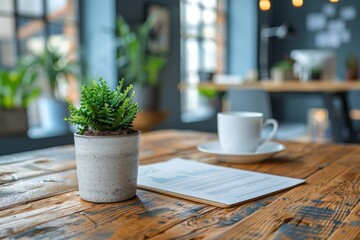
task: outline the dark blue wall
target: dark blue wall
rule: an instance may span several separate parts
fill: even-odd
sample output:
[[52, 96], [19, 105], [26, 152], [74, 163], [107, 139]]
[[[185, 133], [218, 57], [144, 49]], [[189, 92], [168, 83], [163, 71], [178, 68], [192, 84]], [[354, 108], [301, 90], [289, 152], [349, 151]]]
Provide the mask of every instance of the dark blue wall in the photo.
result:
[[[260, 16], [270, 16], [270, 18], [266, 19], [268, 25], [275, 26], [285, 23], [290, 24], [295, 30], [295, 34], [291, 37], [284, 39], [272, 39], [270, 47], [270, 65], [282, 59], [289, 54], [292, 49], [312, 49], [316, 48], [315, 43], [315, 33], [307, 30], [306, 27], [306, 18], [309, 13], [318, 13], [322, 11], [323, 5], [330, 2], [326, 0], [318, 0], [304, 1], [304, 5], [300, 8], [293, 7], [291, 1], [277, 0], [272, 0], [272, 9], [270, 13], [259, 11]], [[351, 34], [351, 41], [348, 43], [343, 43], [337, 50], [335, 48], [337, 61], [337, 76], [341, 79], [346, 79], [345, 68], [346, 57], [351, 53], [355, 55], [360, 60], [360, 1], [356, 0], [345, 0], [333, 5], [336, 7], [336, 16], [328, 19], [338, 19], [340, 9], [346, 6], [352, 6], [357, 10], [357, 15], [355, 19], [345, 22], [347, 28]]]
[[[228, 58], [228, 64], [227, 68], [229, 74], [238, 75], [245, 77], [251, 71], [256, 70], [257, 66], [257, 31], [256, 33], [258, 19], [257, 18], [257, 2], [253, 0], [228, 0], [228, 19], [227, 17], [228, 25], [228, 43], [227, 47], [229, 51]], [[235, 53], [237, 54], [231, 54], [231, 52]]]
[[[270, 66], [276, 62], [283, 59], [288, 56], [291, 50], [296, 49], [312, 49], [316, 48], [315, 43], [315, 33], [311, 32], [306, 29], [306, 18], [309, 13], [316, 13], [321, 12], [323, 4], [330, 3], [325, 0], [318, 0], [304, 1], [304, 5], [300, 8], [293, 7], [291, 1], [277, 0], [272, 0], [272, 7], [270, 11], [266, 12], [258, 10], [258, 33], [261, 26], [265, 25], [272, 26], [277, 26], [283, 23], [289, 24], [294, 28], [295, 32], [292, 36], [285, 39], [281, 39], [271, 38], [269, 48], [269, 64]], [[272, 101], [274, 116], [281, 120], [289, 120], [306, 122], [308, 108], [325, 107], [320, 96], [303, 94], [304, 95], [284, 94], [272, 94]], [[341, 1], [335, 5], [337, 13], [334, 19], [339, 17], [339, 9], [345, 6], [355, 6], [357, 13], [356, 19], [350, 21], [346, 21], [346, 27], [351, 31], [351, 41], [348, 43], [343, 43], [339, 48], [335, 50], [337, 55], [337, 75], [340, 80], [344, 80], [346, 76], [345, 60], [349, 53], [353, 54], [360, 60], [360, 1], [356, 0], [347, 0]], [[350, 108], [360, 108], [360, 92], [353, 92], [350, 97]]]

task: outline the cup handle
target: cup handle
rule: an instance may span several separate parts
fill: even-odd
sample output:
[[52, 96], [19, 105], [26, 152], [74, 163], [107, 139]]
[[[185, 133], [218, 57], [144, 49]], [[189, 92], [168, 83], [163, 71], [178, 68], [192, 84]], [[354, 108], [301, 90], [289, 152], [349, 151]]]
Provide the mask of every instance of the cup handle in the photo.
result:
[[261, 138], [260, 144], [265, 143], [263, 142], [269, 141], [274, 137], [277, 132], [278, 128], [278, 124], [277, 120], [273, 119], [268, 119], [264, 122], [263, 127], [267, 125], [273, 125], [273, 129], [272, 130], [268, 136], [262, 139]]

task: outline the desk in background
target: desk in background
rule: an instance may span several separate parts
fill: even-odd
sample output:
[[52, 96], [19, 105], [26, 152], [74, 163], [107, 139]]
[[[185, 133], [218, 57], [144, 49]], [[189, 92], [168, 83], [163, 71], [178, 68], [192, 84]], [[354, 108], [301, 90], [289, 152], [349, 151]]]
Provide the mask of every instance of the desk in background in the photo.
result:
[[[360, 90], [360, 80], [358, 81], [346, 82], [324, 81], [301, 82], [295, 81], [276, 82], [266, 81], [248, 83], [228, 84], [216, 84], [211, 82], [191, 83], [183, 83], [179, 84], [179, 89], [182, 91], [191, 88], [206, 88], [215, 89], [220, 92], [220, 98], [222, 99], [224, 94], [229, 89], [236, 88], [249, 89], [260, 88], [270, 93], [280, 93], [303, 94], [313, 94], [321, 96], [323, 102], [329, 113], [329, 119], [331, 123], [332, 132], [335, 142], [358, 142], [359, 140], [354, 130], [352, 122], [350, 118], [350, 112], [346, 96], [347, 92], [351, 90]], [[334, 104], [334, 99], [339, 99], [342, 106], [342, 119], [337, 116]], [[345, 137], [342, 131], [342, 120], [344, 121], [347, 134]]]
[[220, 208], [139, 189], [135, 198], [123, 202], [107, 204], [94, 204], [79, 199], [74, 157], [74, 146], [70, 146], [41, 150], [23, 154], [0, 157], [0, 162], [8, 161], [0, 166], [0, 238], [27, 239], [142, 239], [146, 238], [161, 239], [304, 239], [357, 239], [360, 235], [360, 157], [360, 146], [351, 145], [286, 143], [287, 149], [262, 163], [252, 164], [232, 164], [218, 162], [216, 158], [195, 150], [198, 144], [217, 139], [214, 134], [189, 131], [164, 130], [141, 135], [140, 164], [146, 164], [163, 161], [176, 157], [180, 157], [217, 165], [305, 179], [306, 183], [292, 189], [230, 208]]

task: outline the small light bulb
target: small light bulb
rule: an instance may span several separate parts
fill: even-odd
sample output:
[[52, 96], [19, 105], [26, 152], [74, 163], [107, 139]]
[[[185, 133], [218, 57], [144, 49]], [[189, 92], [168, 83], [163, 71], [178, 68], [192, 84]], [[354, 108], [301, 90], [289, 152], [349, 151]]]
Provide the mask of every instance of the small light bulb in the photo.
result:
[[270, 10], [271, 6], [271, 4], [270, 0], [260, 0], [259, 4], [259, 8], [263, 11], [267, 11]]
[[340, 1], [338, 0], [328, 0], [333, 3], [338, 3]]
[[303, 5], [303, 0], [292, 0], [292, 3], [294, 7], [302, 7]]

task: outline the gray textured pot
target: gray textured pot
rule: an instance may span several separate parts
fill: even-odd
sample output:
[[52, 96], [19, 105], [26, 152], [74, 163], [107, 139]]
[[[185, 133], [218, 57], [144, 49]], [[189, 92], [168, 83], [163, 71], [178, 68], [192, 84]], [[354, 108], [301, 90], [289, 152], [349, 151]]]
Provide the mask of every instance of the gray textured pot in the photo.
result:
[[77, 171], [79, 190], [79, 194], [82, 199], [92, 202], [101, 203], [124, 201], [133, 197], [136, 195], [139, 151], [139, 143], [140, 131], [131, 135], [117, 136], [86, 136], [74, 134]]

